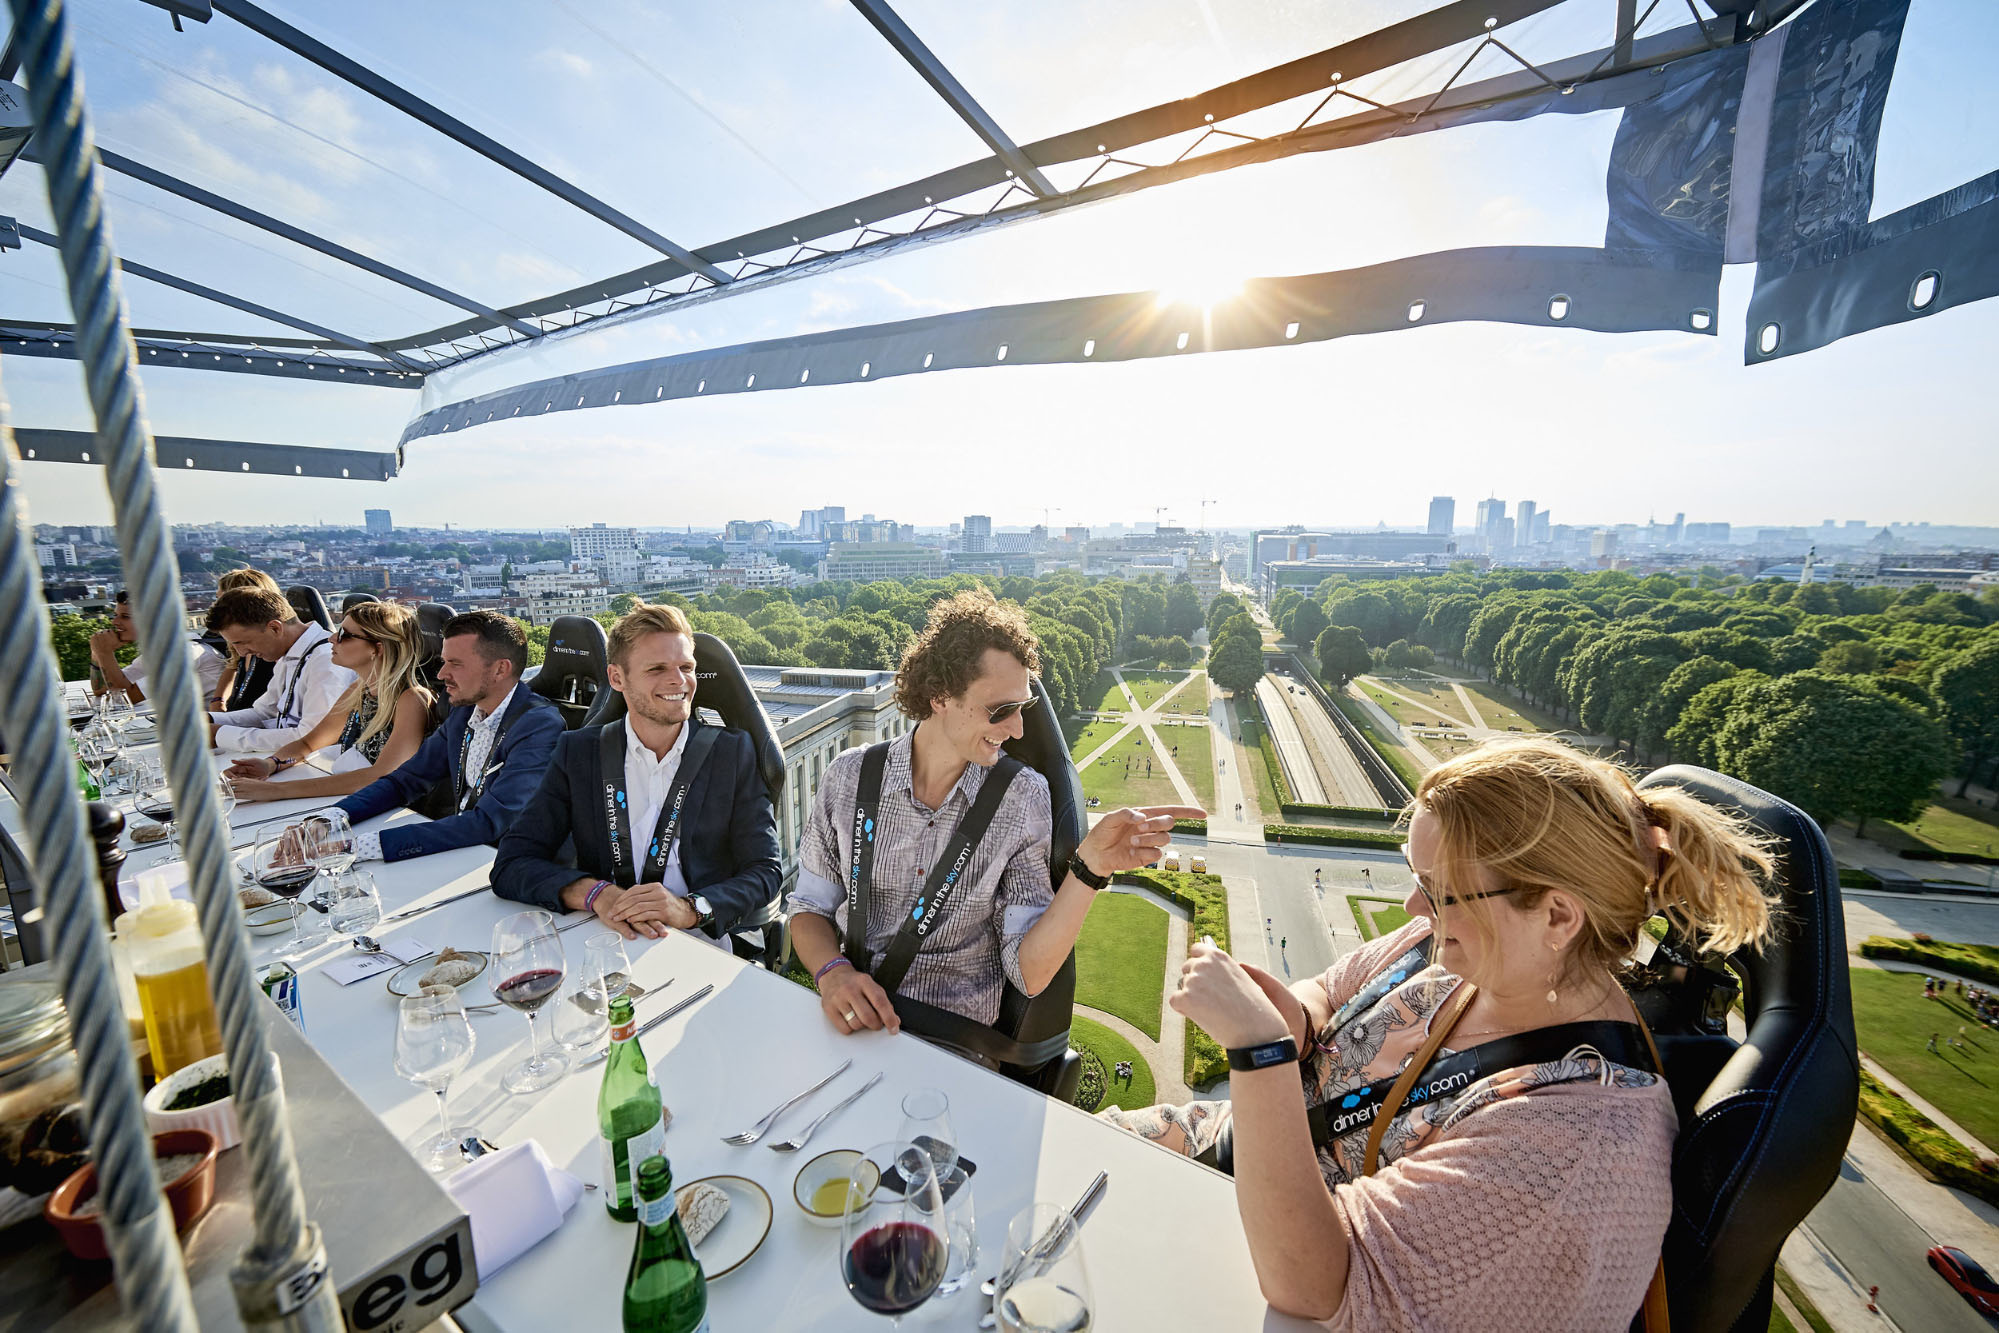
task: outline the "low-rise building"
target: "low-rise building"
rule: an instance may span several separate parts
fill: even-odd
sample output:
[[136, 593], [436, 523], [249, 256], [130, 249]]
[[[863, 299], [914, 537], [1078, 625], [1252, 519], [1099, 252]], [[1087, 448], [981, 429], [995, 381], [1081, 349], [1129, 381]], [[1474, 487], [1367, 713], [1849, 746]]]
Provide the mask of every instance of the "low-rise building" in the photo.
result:
[[832, 546], [822, 568], [822, 576], [827, 580], [865, 582], [879, 580], [903, 580], [943, 577], [950, 569], [949, 558], [942, 549], [917, 544], [877, 542], [873, 543], [838, 543]]

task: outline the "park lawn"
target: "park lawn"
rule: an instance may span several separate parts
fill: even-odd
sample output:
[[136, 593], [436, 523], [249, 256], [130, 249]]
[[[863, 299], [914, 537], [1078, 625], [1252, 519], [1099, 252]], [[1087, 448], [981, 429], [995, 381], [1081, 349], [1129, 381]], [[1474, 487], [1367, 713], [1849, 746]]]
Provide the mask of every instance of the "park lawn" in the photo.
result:
[[[1461, 704], [1447, 686], [1438, 686], [1429, 681], [1387, 680], [1365, 675], [1358, 679], [1365, 694], [1403, 724], [1430, 728], [1469, 725]], [[1391, 694], [1390, 690], [1414, 699], [1446, 715], [1449, 720], [1423, 708], [1415, 707]]]
[[1356, 920], [1357, 927], [1364, 938], [1370, 941], [1392, 933], [1409, 922], [1411, 918], [1399, 901], [1381, 898], [1370, 898], [1349, 895], [1348, 901]]
[[1513, 701], [1510, 696], [1489, 685], [1466, 683], [1464, 688], [1481, 714], [1487, 726], [1502, 732], [1517, 728], [1522, 733], [1563, 730], [1565, 725], [1553, 716], [1531, 706]]
[[1948, 855], [1999, 856], [1999, 825], [1968, 812], [1975, 808], [1964, 802], [1952, 800], [1950, 805], [1931, 803], [1912, 821], [1905, 823], [1878, 822], [1870, 827], [1870, 836], [1892, 850], [1927, 848]]
[[[1860, 1049], [1990, 1148], [1999, 1142], [1999, 1035], [1977, 1024], [1967, 1004], [1953, 993], [1940, 1000], [1923, 1000], [1921, 975], [1856, 967], [1850, 970], [1853, 1007]], [[1963, 1051], [1947, 1045], [1961, 1024], [1966, 1028]], [[1941, 1033], [1935, 1055], [1925, 1049], [1931, 1033]]]
[[1120, 1017], [1155, 1040], [1159, 1039], [1169, 916], [1163, 909], [1137, 894], [1105, 892], [1095, 900], [1078, 937], [1076, 947], [1077, 971], [1076, 1002]]
[[1417, 756], [1397, 739], [1385, 736], [1373, 716], [1358, 702], [1343, 694], [1332, 695], [1336, 705], [1355, 725], [1385, 763], [1392, 769], [1412, 793], [1420, 784], [1423, 765]]
[[1122, 712], [1128, 710], [1129, 705], [1123, 692], [1119, 689], [1112, 672], [1101, 671], [1081, 695], [1081, 711], [1104, 712]]
[[[1095, 763], [1078, 771], [1085, 798], [1096, 797], [1102, 804], [1096, 808], [1101, 812], [1124, 806], [1179, 804], [1178, 793], [1142, 731], [1134, 728], [1128, 737]], [[1143, 762], [1152, 759], [1152, 772], [1148, 776]], [[1131, 759], [1131, 774], [1126, 773], [1126, 759]]]
[[1216, 784], [1212, 758], [1211, 727], [1206, 721], [1196, 724], [1159, 723], [1155, 729], [1161, 743], [1174, 752], [1173, 761], [1183, 777], [1194, 790], [1201, 806], [1212, 814], [1216, 811]]
[[1186, 685], [1166, 700], [1165, 712], [1205, 716], [1208, 711], [1208, 692], [1207, 677], [1205, 671], [1196, 671]]
[[1167, 694], [1187, 679], [1186, 672], [1138, 671], [1126, 670], [1124, 674], [1125, 683], [1141, 708], [1149, 709]]
[[[1114, 1106], [1126, 1109], [1140, 1109], [1156, 1104], [1158, 1099], [1154, 1079], [1148, 1064], [1127, 1039], [1104, 1025], [1082, 1015], [1076, 1015], [1072, 1020], [1070, 1039], [1076, 1049], [1094, 1054], [1101, 1064], [1106, 1078], [1106, 1091], [1096, 1110]], [[1114, 1077], [1113, 1072], [1118, 1061], [1131, 1061], [1133, 1068], [1133, 1079], [1128, 1087]]]
[[1250, 773], [1254, 779], [1254, 795], [1260, 815], [1267, 820], [1281, 817], [1280, 801], [1261, 748], [1262, 723], [1260, 718], [1241, 717], [1242, 708], [1238, 703], [1237, 710], [1241, 732], [1240, 743], [1233, 747], [1234, 759], [1238, 767], [1238, 773]]
[[1115, 734], [1125, 724], [1114, 721], [1098, 721], [1086, 722], [1072, 717], [1064, 727], [1065, 737], [1069, 740], [1072, 761], [1079, 762]]

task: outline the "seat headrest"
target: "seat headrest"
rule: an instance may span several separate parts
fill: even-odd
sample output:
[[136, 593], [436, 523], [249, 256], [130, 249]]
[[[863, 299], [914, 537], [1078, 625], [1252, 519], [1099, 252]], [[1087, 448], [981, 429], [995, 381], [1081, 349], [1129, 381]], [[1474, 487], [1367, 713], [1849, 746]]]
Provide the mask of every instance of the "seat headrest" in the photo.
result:
[[566, 615], [555, 618], [550, 627], [549, 639], [541, 669], [529, 686], [532, 690], [556, 703], [563, 711], [567, 729], [572, 730], [584, 725], [591, 708], [605, 695], [613, 693], [608, 687], [608, 636], [602, 624], [588, 616]]
[[1768, 1275], [1783, 1241], [1834, 1183], [1853, 1124], [1858, 1092], [1858, 1064], [1836, 864], [1824, 834], [1812, 819], [1785, 801], [1725, 775], [1690, 766], [1671, 766], [1647, 775], [1640, 788], [1679, 787], [1719, 807], [1736, 811], [1775, 840], [1778, 901], [1775, 933], [1760, 951], [1744, 950], [1727, 961], [1742, 979], [1746, 1038], [1730, 1053], [1725, 1035], [1659, 1033], [1659, 1041], [1682, 1120], [1674, 1162], [1674, 1208], [1664, 1251], [1672, 1320], [1676, 1333], [1706, 1333], [1735, 1328], [1745, 1311], [1768, 1310]]
[[332, 620], [323, 596], [318, 589], [307, 585], [297, 585], [284, 590], [284, 596], [301, 620], [318, 624], [329, 631], [332, 627]]
[[1050, 791], [1053, 828], [1050, 851], [1052, 872], [1064, 868], [1085, 834], [1083, 797], [1077, 772], [1053, 704], [1043, 682], [1037, 677], [1032, 680], [1032, 692], [1038, 703], [1022, 713], [1023, 735], [1007, 742], [1004, 751], [1045, 777]]
[[416, 615], [424, 662], [431, 662], [441, 656], [443, 632], [444, 627], [457, 613], [451, 605], [431, 602], [418, 604]]
[[[759, 771], [774, 803], [780, 798], [786, 782], [785, 760], [771, 721], [732, 650], [715, 635], [697, 632], [694, 637], [697, 678], [695, 706], [713, 711], [725, 725], [747, 733], [756, 751]], [[623, 694], [609, 688], [601, 692], [582, 725], [594, 726], [623, 719], [627, 711]]]
[[381, 600], [374, 594], [360, 591], [348, 592], [343, 598], [340, 605], [340, 609], [342, 616], [358, 605], [377, 602]]

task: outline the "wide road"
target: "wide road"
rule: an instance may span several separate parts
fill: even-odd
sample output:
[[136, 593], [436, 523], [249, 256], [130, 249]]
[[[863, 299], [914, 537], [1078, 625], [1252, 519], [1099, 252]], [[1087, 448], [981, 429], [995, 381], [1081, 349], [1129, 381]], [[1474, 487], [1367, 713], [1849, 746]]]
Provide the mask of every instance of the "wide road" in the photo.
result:
[[1299, 685], [1294, 693], [1287, 680], [1280, 694], [1300, 727], [1310, 740], [1310, 747], [1324, 761], [1320, 771], [1321, 784], [1332, 793], [1331, 804], [1380, 808], [1381, 802], [1374, 787], [1318, 700], [1307, 687]]
[[1869, 934], [1903, 938], [1922, 932], [1938, 939], [1999, 946], [1999, 902], [1940, 895], [1912, 895], [1845, 889], [1842, 894], [1849, 949], [1855, 949]]
[[[1329, 804], [1324, 788], [1290, 707], [1285, 701], [1286, 687], [1281, 677], [1267, 674], [1257, 685], [1258, 698], [1267, 719], [1295, 800], [1309, 804]], [[1282, 822], [1278, 812], [1267, 812], [1273, 822]]]
[[1937, 1242], [1867, 1178], [1849, 1154], [1831, 1190], [1811, 1213], [1806, 1223], [1862, 1287], [1879, 1285], [1878, 1305], [1905, 1333], [1992, 1333], [1992, 1326], [1926, 1265], [1924, 1253]]

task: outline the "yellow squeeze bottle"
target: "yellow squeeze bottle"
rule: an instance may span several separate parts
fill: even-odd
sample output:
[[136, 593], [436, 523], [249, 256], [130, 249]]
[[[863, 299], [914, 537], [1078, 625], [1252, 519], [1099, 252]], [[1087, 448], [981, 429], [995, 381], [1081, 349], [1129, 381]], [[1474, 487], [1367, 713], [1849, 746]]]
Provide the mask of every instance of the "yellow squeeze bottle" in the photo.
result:
[[131, 961], [156, 1080], [184, 1066], [222, 1051], [219, 1026], [210, 995], [196, 909], [192, 903], [167, 899], [156, 893], [131, 916], [130, 939]]

